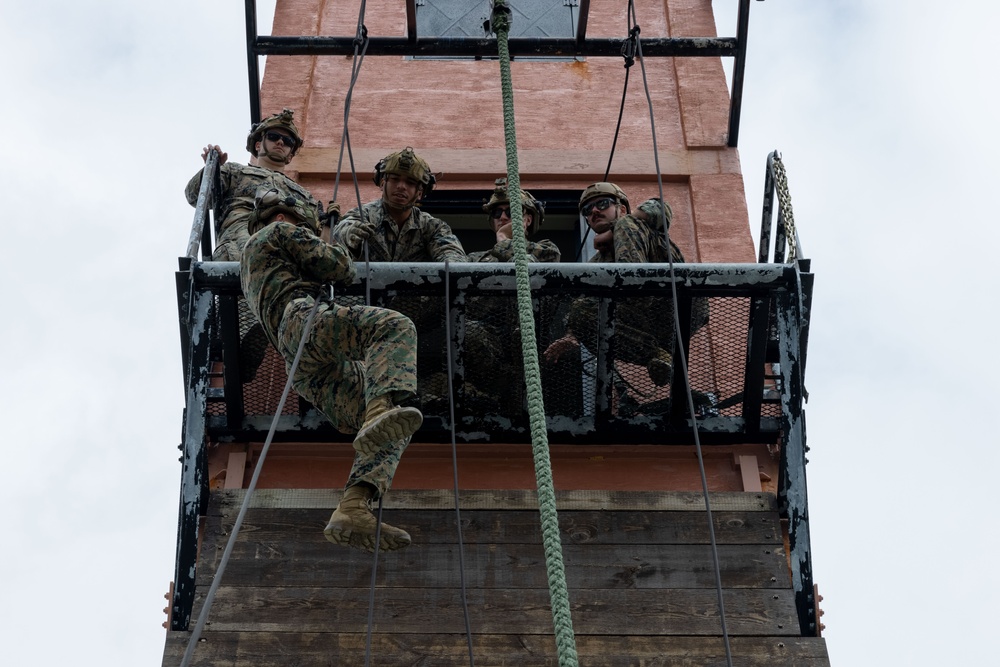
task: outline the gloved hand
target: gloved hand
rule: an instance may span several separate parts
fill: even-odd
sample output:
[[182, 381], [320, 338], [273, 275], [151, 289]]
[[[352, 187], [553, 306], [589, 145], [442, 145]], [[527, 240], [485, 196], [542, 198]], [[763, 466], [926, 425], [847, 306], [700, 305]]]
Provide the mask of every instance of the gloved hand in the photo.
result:
[[329, 204], [323, 217], [323, 221], [324, 225], [332, 227], [335, 226], [340, 219], [341, 213], [340, 203], [331, 201]]
[[665, 221], [668, 228], [672, 220], [672, 211], [669, 204], [664, 203], [658, 198], [651, 198], [642, 203], [638, 209], [636, 217], [646, 220], [649, 224], [655, 228], [659, 228], [662, 220], [661, 215], [665, 213]]
[[347, 246], [353, 250], [359, 249], [374, 233], [375, 229], [375, 222], [370, 221], [363, 221], [351, 222], [349, 226], [342, 235]]

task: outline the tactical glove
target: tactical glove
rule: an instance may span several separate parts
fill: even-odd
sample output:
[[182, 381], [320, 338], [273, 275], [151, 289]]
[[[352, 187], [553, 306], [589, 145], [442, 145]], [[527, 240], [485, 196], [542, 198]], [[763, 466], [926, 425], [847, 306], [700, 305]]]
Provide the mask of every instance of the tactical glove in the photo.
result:
[[324, 226], [334, 227], [340, 219], [341, 215], [341, 208], [339, 203], [331, 201], [328, 206], [322, 220]]
[[344, 232], [343, 237], [346, 245], [353, 250], [359, 249], [373, 234], [375, 230], [375, 224], [371, 221], [359, 221], [350, 223], [348, 228]]
[[639, 206], [639, 210], [646, 215], [646, 219], [649, 224], [655, 228], [659, 228], [661, 224], [661, 215], [665, 214], [665, 219], [668, 229], [672, 219], [672, 211], [669, 205], [664, 203], [658, 198], [651, 198], [644, 202]]

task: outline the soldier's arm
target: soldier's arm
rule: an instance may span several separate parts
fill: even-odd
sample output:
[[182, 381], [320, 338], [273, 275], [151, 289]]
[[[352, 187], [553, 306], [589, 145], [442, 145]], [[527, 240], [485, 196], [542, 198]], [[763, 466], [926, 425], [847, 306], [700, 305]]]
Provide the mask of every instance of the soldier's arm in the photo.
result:
[[[191, 178], [185, 188], [185, 198], [191, 206], [196, 206], [198, 196], [204, 171], [203, 167]], [[230, 171], [226, 166], [226, 161], [222, 158], [225, 154], [220, 152], [220, 177], [222, 181], [222, 188], [223, 192], [227, 191], [229, 187], [229, 181]], [[210, 147], [206, 147], [203, 157], [207, 158], [207, 152]], [[218, 146], [214, 147], [218, 150]]]
[[428, 252], [434, 261], [442, 261], [463, 262], [467, 261], [467, 256], [461, 243], [445, 222], [428, 215], [425, 224], [432, 225], [432, 231], [428, 245]]
[[669, 204], [660, 200], [659, 198], [651, 198], [642, 203], [632, 215], [637, 219], [645, 222], [654, 229], [663, 229], [662, 225], [664, 220], [668, 229], [672, 220], [672, 210]]
[[331, 242], [335, 242], [346, 248], [354, 259], [361, 259], [365, 240], [369, 238], [374, 231], [375, 225], [374, 221], [363, 219], [361, 211], [357, 208], [349, 210], [332, 228], [330, 234]]
[[[559, 262], [561, 258], [561, 253], [557, 246], [550, 240], [526, 241], [526, 250], [529, 262]], [[503, 262], [514, 261], [514, 240], [505, 240], [496, 243], [494, 247], [485, 253], [478, 261], [491, 262]]]

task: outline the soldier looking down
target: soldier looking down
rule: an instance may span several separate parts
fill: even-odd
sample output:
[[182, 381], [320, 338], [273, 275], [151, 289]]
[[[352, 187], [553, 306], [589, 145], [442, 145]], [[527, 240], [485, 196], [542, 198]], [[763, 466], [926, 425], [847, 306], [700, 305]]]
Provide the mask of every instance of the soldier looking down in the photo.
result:
[[[480, 262], [503, 262], [512, 261], [514, 255], [511, 208], [511, 204], [507, 189], [507, 181], [504, 177], [496, 179], [494, 192], [489, 200], [484, 204], [483, 209], [488, 215], [487, 222], [495, 233], [496, 243], [490, 250], [470, 253], [467, 261]], [[561, 255], [559, 249], [553, 242], [548, 240], [533, 241], [529, 239], [540, 229], [544, 216], [544, 205], [529, 193], [522, 190], [521, 194], [522, 216], [526, 241], [526, 248], [529, 261], [550, 262], [559, 262]]]
[[[594, 244], [597, 254], [589, 261], [612, 263], [684, 263], [680, 249], [663, 235], [673, 218], [670, 205], [656, 198], [647, 200], [633, 214], [626, 194], [619, 186], [608, 182], [599, 182], [586, 187], [579, 201], [579, 211], [595, 234]], [[654, 297], [637, 297], [624, 300], [616, 311], [616, 357], [627, 362], [645, 366], [653, 383], [660, 386], [669, 384], [672, 376], [672, 352], [675, 338], [672, 318], [668, 316], [672, 301]], [[573, 302], [568, 318], [566, 334], [549, 345], [543, 354], [546, 361], [555, 362], [565, 353], [578, 348], [582, 342], [591, 354], [596, 353], [598, 300], [591, 298], [580, 298]], [[696, 299], [693, 305], [692, 334], [708, 321], [708, 305], [706, 299]]]
[[[248, 134], [246, 147], [257, 163], [251, 166], [228, 162], [228, 156], [216, 144], [203, 148], [202, 158], [206, 161], [211, 148], [220, 152], [220, 190], [217, 194], [216, 246], [212, 258], [217, 261], [237, 261], [249, 235], [247, 231], [247, 221], [253, 208], [257, 191], [262, 188], [274, 189], [303, 201], [308, 206], [316, 209], [317, 215], [321, 212], [320, 203], [304, 188], [285, 175], [283, 171], [302, 145], [303, 141], [293, 121], [294, 112], [286, 108], [280, 113], [269, 116], [253, 126]], [[194, 175], [185, 188], [185, 196], [190, 205], [195, 207], [204, 169]]]
[[364, 259], [364, 242], [368, 242], [368, 260], [373, 261], [395, 262], [466, 261], [466, 255], [460, 242], [445, 222], [419, 210], [418, 205], [421, 199], [434, 188], [436, 180], [427, 163], [409, 147], [380, 159], [375, 168], [373, 180], [382, 190], [381, 198], [347, 212], [333, 230], [333, 238], [347, 248], [356, 261]]
[[[344, 247], [326, 243], [317, 236], [319, 228], [314, 208], [304, 201], [274, 189], [259, 192], [249, 222], [250, 236], [240, 262], [241, 286], [251, 309], [290, 369], [303, 336], [305, 324], [316, 300], [320, 301], [292, 384], [296, 391], [315, 405], [340, 432], [357, 433], [354, 443], [355, 457], [343, 497], [324, 531], [328, 541], [373, 551], [378, 524], [370, 505], [387, 492], [402, 455], [412, 435], [422, 423], [422, 414], [417, 408], [396, 406], [413, 395], [416, 388], [416, 333], [411, 320], [395, 311], [378, 307], [337, 305], [329, 297], [327, 283], [346, 284], [354, 280], [356, 268]], [[403, 530], [382, 523], [378, 547], [383, 550], [401, 549], [411, 543], [411, 537]]]

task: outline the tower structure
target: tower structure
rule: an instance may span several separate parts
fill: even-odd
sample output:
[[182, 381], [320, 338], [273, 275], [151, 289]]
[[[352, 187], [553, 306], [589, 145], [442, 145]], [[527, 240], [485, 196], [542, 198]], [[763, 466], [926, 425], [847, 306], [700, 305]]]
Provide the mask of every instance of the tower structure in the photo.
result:
[[[470, 252], [490, 245], [481, 206], [510, 161], [503, 108], [512, 104], [520, 183], [547, 206], [543, 235], [560, 245], [562, 263], [530, 266], [531, 301], [539, 351], [565, 333], [568, 311], [580, 298], [593, 301], [594, 350], [540, 369], [547, 441], [576, 652], [581, 664], [828, 664], [811, 568], [802, 401], [812, 276], [793, 225], [779, 156], [770, 155], [760, 245], [753, 248], [737, 143], [749, 0], [741, 0], [735, 38], [717, 38], [710, 0], [544, 1], [495, 3], [510, 8], [510, 91], [502, 90], [503, 55], [482, 22], [495, 20], [491, 3], [420, 0], [337, 3], [284, 0], [277, 7], [272, 36], [260, 36], [248, 21], [251, 121], [290, 107], [306, 142], [285, 171], [324, 202], [336, 198], [346, 209], [379, 197], [370, 170], [384, 155], [409, 145], [431, 165], [438, 182], [422, 208], [449, 223]], [[565, 664], [558, 633], [554, 633], [539, 508], [537, 438], [530, 426], [526, 371], [512, 359], [502, 400], [484, 401], [467, 372], [479, 362], [466, 345], [474, 301], [494, 303], [492, 330], [519, 336], [513, 309], [517, 291], [513, 265], [359, 264], [359, 281], [338, 297], [386, 305], [406, 294], [433, 305], [417, 328], [447, 387], [424, 397], [425, 422], [404, 456], [383, 511], [415, 536], [411, 548], [375, 557], [328, 544], [321, 530], [353, 461], [352, 436], [337, 433], [309, 404], [294, 395], [279, 409], [286, 370], [272, 349], [247, 382], [236, 264], [208, 261], [211, 182], [207, 179], [188, 251], [177, 277], [187, 396], [177, 558], [164, 665], [179, 664], [221, 564], [227, 563], [190, 664], [402, 664]], [[586, 264], [592, 245], [577, 206], [582, 189], [598, 181], [613, 181], [634, 204], [662, 195], [674, 211], [669, 233], [688, 261], [675, 266]], [[650, 309], [674, 334], [670, 381], [654, 382], [649, 368], [623, 359], [625, 313], [639, 306]], [[267, 438], [274, 438], [249, 501], [247, 492]], [[733, 58], [733, 85], [727, 86], [721, 58]], [[259, 56], [269, 56], [261, 88], [256, 87]], [[247, 518], [236, 540], [228, 542], [238, 515]]]

